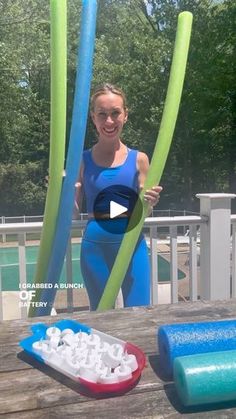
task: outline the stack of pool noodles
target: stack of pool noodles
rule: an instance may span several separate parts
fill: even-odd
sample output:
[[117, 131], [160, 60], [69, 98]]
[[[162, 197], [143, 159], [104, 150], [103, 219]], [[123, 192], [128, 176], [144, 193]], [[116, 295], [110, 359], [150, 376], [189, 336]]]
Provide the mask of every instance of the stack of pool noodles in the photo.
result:
[[165, 374], [170, 378], [173, 376], [176, 389], [182, 403], [186, 406], [202, 405], [210, 403], [214, 403], [232, 401], [236, 401], [236, 320], [224, 320], [220, 321], [193, 323], [171, 324], [162, 326], [159, 328], [157, 337], [160, 357], [160, 363], [165, 369]]

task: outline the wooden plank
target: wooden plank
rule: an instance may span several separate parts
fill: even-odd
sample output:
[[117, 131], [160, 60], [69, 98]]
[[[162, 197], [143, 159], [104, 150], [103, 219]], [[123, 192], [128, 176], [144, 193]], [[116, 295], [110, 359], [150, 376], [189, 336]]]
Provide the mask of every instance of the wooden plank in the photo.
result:
[[175, 322], [207, 320], [221, 318], [234, 317], [236, 309], [236, 300], [231, 300], [227, 301], [207, 302], [202, 301], [196, 302], [182, 302], [170, 305], [161, 305], [153, 307], [138, 307], [123, 309], [111, 310], [105, 313], [87, 312], [74, 313], [73, 315], [63, 314], [53, 317], [43, 317], [25, 320], [21, 320], [5, 321], [0, 323], [0, 344], [17, 343], [21, 339], [25, 337], [29, 334], [29, 330], [30, 325], [39, 322], [43, 322], [49, 324], [53, 323], [63, 318], [71, 318], [86, 324], [97, 329], [121, 338], [125, 340], [132, 336], [141, 336], [144, 331], [148, 332], [147, 328], [151, 325], [155, 328], [162, 324]]
[[186, 419], [198, 418], [213, 419], [226, 419], [235, 418], [235, 405], [231, 404], [198, 408], [184, 408], [176, 397], [175, 389], [172, 384], [163, 390], [148, 391], [142, 394], [128, 394], [117, 397], [93, 400], [88, 400], [83, 403], [73, 403], [59, 406], [40, 409], [26, 410], [22, 412], [5, 414], [4, 419], [39, 419], [43, 419], [47, 418], [54, 419], [78, 419], [78, 417], [85, 419], [126, 419], [139, 418], [148, 419], [152, 418], [161, 419], [177, 419], [183, 417]]
[[[158, 411], [161, 411], [160, 403], [163, 403], [163, 397], [162, 402], [156, 397], [156, 392], [147, 392], [143, 398], [138, 395], [132, 395], [131, 397], [127, 395], [114, 398], [109, 398], [93, 401], [88, 401], [84, 403], [73, 403], [69, 405], [59, 406], [51, 408], [39, 409], [17, 412], [17, 418], [23, 419], [53, 418], [63, 419], [68, 418], [76, 418], [80, 417], [84, 419], [88, 418], [92, 419], [107, 418], [138, 418], [140, 417], [145, 418], [152, 417], [155, 411], [155, 417], [164, 417], [157, 415]], [[16, 413], [3, 415], [6, 418], [15, 418]]]
[[[79, 415], [84, 418], [140, 418], [177, 418], [183, 415], [192, 419], [194, 413], [183, 409], [180, 405], [173, 388], [173, 384], [163, 381], [157, 353], [156, 335], [157, 329], [161, 324], [183, 322], [226, 319], [235, 317], [236, 307], [236, 300], [227, 301], [182, 303], [152, 307], [138, 307], [111, 311], [103, 313], [96, 313], [82, 312], [71, 315], [64, 315], [12, 321], [6, 321], [0, 324], [0, 337], [1, 341], [0, 358], [0, 412], [6, 418], [66, 418], [77, 418]], [[122, 396], [97, 400], [92, 399], [90, 395], [83, 395], [79, 394], [78, 384], [49, 368], [26, 356], [18, 345], [19, 340], [29, 335], [29, 326], [34, 323], [39, 322], [50, 324], [62, 318], [72, 318], [104, 332], [133, 343], [140, 347], [145, 353], [147, 357], [147, 365], [138, 384], [128, 393]], [[232, 418], [236, 416], [235, 406], [227, 405], [218, 410], [213, 407], [198, 412], [193, 417], [219, 418]]]
[[236, 299], [231, 301], [203, 302], [186, 302], [170, 305], [160, 305], [156, 307], [123, 309], [114, 310], [104, 313], [93, 313], [83, 312], [71, 315], [61, 315], [54, 318], [46, 317], [35, 319], [8, 321], [1, 323], [0, 328], [0, 371], [10, 371], [29, 367], [23, 366], [21, 361], [17, 358], [17, 354], [21, 352], [21, 348], [17, 345], [19, 341], [30, 334], [29, 330], [29, 326], [40, 321], [49, 324], [63, 318], [72, 318], [99, 330], [130, 342], [140, 347], [144, 352], [148, 354], [157, 352], [156, 334], [158, 328], [161, 324], [183, 322], [217, 320], [225, 318], [234, 318], [236, 310]]
[[[31, 370], [27, 369], [18, 371], [6, 372], [0, 373], [0, 414], [12, 411], [18, 412], [27, 409], [27, 410], [39, 407], [44, 408], [49, 406], [73, 403], [75, 397], [77, 402], [83, 402], [85, 398], [79, 394], [84, 391], [81, 386], [68, 378], [49, 367], [36, 361], [29, 356], [23, 353], [22, 355], [28, 363], [30, 361], [35, 368]], [[143, 371], [141, 378], [137, 385], [130, 391], [134, 394], [163, 388], [163, 382], [158, 371], [157, 355], [149, 355], [147, 366]]]

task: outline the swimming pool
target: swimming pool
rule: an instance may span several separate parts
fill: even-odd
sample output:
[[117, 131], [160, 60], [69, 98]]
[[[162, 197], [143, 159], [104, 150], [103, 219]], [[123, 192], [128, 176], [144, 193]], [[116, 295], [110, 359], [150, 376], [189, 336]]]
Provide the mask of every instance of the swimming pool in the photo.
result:
[[[19, 268], [18, 247], [2, 247], [0, 250], [0, 271], [2, 286], [0, 291], [19, 291]], [[80, 284], [81, 288], [83, 287], [83, 280], [80, 265], [80, 243], [72, 243], [72, 280], [74, 284]], [[36, 264], [39, 248], [39, 246], [26, 246], [26, 271], [27, 283], [32, 283], [35, 274]], [[168, 261], [158, 254], [158, 267], [159, 281], [162, 282], [170, 281], [170, 265]], [[60, 279], [60, 283], [66, 283], [66, 268], [64, 264]], [[178, 279], [183, 279], [186, 275], [180, 270], [178, 270]]]

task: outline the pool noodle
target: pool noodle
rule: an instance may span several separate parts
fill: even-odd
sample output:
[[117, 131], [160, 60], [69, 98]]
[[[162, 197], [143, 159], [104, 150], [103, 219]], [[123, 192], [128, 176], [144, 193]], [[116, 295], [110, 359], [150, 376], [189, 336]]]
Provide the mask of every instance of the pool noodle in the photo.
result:
[[186, 406], [196, 406], [213, 403], [236, 401], [236, 350], [199, 354], [176, 358], [174, 362], [174, 381], [177, 392], [182, 402]]
[[67, 77], [66, 64], [66, 29], [67, 25], [66, 6], [66, 0], [56, 1], [58, 0], [51, 0], [50, 4], [51, 22], [51, 103], [50, 140], [49, 169], [50, 180], [47, 192], [44, 215], [44, 220], [40, 243], [39, 252], [34, 279], [34, 283], [40, 283], [44, 280], [46, 273], [56, 225], [56, 219], [58, 211], [62, 184], [64, 164], [65, 150], [66, 116], [66, 81]]
[[166, 377], [172, 377], [174, 360], [178, 357], [200, 353], [223, 351], [236, 349], [236, 320], [226, 320], [222, 321], [205, 322], [193, 323], [187, 323], [173, 324], [161, 326], [158, 330], [157, 337], [160, 358], [158, 358]]
[[[50, 257], [45, 283], [52, 284], [53, 288], [44, 288], [40, 294], [40, 301], [48, 304], [44, 307], [39, 307], [34, 310], [34, 315], [38, 316], [50, 314], [57, 289], [54, 287], [59, 281], [69, 238], [74, 205], [75, 191], [75, 184], [78, 178], [79, 169], [81, 162], [88, 115], [90, 88], [92, 76], [92, 66], [95, 40], [96, 22], [97, 0], [84, 0], [82, 3], [82, 9], [80, 39], [78, 51], [78, 59], [77, 72], [75, 86], [75, 93], [73, 107], [72, 120], [67, 158], [66, 167], [66, 175], [64, 179], [57, 221], [55, 236]], [[36, 302], [39, 298], [36, 293]]]
[[140, 196], [143, 206], [143, 213], [141, 218], [138, 222], [139, 210], [139, 205], [135, 205], [127, 230], [123, 239], [109, 278], [106, 286], [98, 306], [99, 311], [110, 309], [114, 306], [116, 298], [125, 276], [134, 250], [139, 236], [142, 230], [144, 221], [147, 215], [148, 207], [143, 198], [146, 190], [159, 183], [166, 161], [171, 143], [177, 117], [182, 92], [190, 40], [192, 20], [192, 14], [189, 12], [183, 12], [179, 14], [173, 58], [171, 67], [169, 83], [159, 133], [145, 184]]

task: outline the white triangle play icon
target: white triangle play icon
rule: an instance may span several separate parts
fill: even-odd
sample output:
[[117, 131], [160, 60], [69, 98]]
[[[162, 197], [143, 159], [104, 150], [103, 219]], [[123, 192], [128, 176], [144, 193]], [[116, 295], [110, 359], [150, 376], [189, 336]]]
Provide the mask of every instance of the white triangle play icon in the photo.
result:
[[125, 213], [125, 212], [129, 209], [119, 204], [114, 201], [110, 201], [110, 217], [111, 219], [116, 217], [121, 214]]

